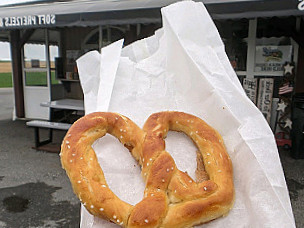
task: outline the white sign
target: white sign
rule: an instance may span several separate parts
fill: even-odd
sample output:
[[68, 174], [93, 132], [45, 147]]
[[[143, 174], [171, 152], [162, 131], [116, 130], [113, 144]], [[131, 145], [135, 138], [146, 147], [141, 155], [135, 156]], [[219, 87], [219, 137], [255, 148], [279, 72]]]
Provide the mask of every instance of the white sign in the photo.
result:
[[246, 94], [255, 105], [256, 103], [257, 86], [257, 80], [256, 78], [252, 79], [246, 78], [243, 81], [243, 87]]
[[272, 78], [263, 78], [259, 80], [259, 89], [258, 102], [257, 106], [263, 114], [268, 122], [269, 124], [270, 122], [271, 113], [272, 101], [273, 93], [274, 79]]
[[304, 11], [304, 1], [303, 0], [299, 0], [298, 7], [298, 9], [302, 11], [303, 9]]
[[43, 14], [41, 15], [29, 15], [25, 16], [5, 17], [0, 17], [0, 28], [20, 27], [34, 26], [45, 25], [52, 25], [56, 24], [56, 16], [53, 14]]
[[258, 72], [278, 72], [283, 71], [283, 66], [286, 62], [290, 62], [291, 61], [292, 51], [292, 47], [291, 45], [287, 45], [285, 46], [257, 46], [256, 49], [256, 58], [255, 71]]

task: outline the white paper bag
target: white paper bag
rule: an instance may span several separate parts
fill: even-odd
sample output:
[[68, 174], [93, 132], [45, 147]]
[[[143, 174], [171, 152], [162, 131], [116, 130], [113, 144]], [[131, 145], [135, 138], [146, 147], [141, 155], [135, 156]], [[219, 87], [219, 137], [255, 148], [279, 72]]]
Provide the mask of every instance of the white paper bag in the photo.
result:
[[[183, 111], [200, 117], [217, 130], [222, 135], [233, 164], [236, 197], [234, 206], [228, 216], [214, 220], [202, 227], [295, 227], [294, 220], [289, 197], [277, 149], [272, 131], [261, 113], [245, 94], [233, 70], [225, 53], [224, 46], [213, 22], [203, 4], [190, 1], [184, 1], [169, 6], [162, 9], [163, 27], [153, 36], [136, 42], [122, 49], [122, 40], [102, 49], [100, 56], [93, 52], [84, 55], [77, 62], [81, 83], [84, 92], [85, 106], [87, 114], [94, 111], [111, 111], [120, 113], [129, 117], [141, 127], [150, 114], [155, 112], [169, 110]], [[111, 136], [105, 136], [93, 145], [110, 188], [123, 200], [134, 205], [142, 199], [144, 189], [144, 185], [140, 175], [140, 169], [127, 150]], [[177, 133], [170, 133], [166, 142], [166, 149], [174, 158], [179, 169], [186, 171], [193, 177], [196, 166], [195, 148], [191, 141]], [[118, 227], [113, 224], [92, 216], [82, 206], [81, 227]], [[90, 74], [89, 64], [96, 63], [95, 74]]]

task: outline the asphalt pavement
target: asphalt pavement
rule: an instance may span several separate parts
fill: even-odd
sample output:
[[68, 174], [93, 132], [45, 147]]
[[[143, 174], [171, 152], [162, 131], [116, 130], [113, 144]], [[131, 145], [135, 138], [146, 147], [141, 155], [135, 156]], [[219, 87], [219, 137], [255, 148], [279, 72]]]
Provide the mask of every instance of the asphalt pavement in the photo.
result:
[[[25, 228], [48, 227], [52, 228], [61, 227], [79, 227], [80, 215], [80, 204], [73, 192], [69, 181], [64, 171], [61, 167], [60, 161], [58, 153], [49, 153], [32, 149], [34, 142], [34, 130], [25, 126], [25, 120], [12, 120], [13, 114], [13, 93], [12, 89], [0, 89], [0, 228]], [[54, 134], [54, 142], [60, 143], [65, 132], [59, 131]], [[41, 134], [46, 135], [46, 131]]]
[[[64, 171], [61, 167], [59, 157], [57, 153], [49, 153], [32, 149], [34, 142], [34, 130], [25, 126], [25, 120], [17, 120], [13, 121], [13, 93], [12, 89], [0, 89], [0, 228], [52, 227], [79, 227], [80, 215], [80, 205], [72, 190], [70, 183]], [[297, 227], [304, 227], [304, 160], [296, 160], [291, 157], [288, 150], [280, 149], [280, 155], [289, 191]], [[65, 133], [61, 131], [56, 131], [54, 141], [60, 143]]]
[[13, 88], [0, 88], [0, 120], [6, 120], [11, 119], [13, 118], [13, 114], [14, 108], [13, 110], [14, 104]]

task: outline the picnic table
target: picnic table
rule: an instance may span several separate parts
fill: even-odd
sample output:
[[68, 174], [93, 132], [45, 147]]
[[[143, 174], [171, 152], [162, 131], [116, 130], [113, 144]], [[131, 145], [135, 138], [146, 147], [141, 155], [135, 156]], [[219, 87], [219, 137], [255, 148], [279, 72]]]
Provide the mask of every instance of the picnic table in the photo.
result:
[[[84, 104], [83, 100], [69, 99], [62, 99], [48, 102], [43, 102], [39, 105], [50, 108], [50, 117], [51, 115], [50, 121], [40, 120], [32, 120], [27, 122], [26, 125], [34, 128], [35, 146], [34, 148], [37, 150], [42, 150], [50, 152], [59, 152], [61, 146], [52, 144], [53, 138], [53, 130], [60, 130], [67, 131], [71, 127], [72, 123], [67, 123], [67, 115], [65, 115], [58, 121], [54, 121], [54, 114], [56, 110], [72, 111], [80, 112], [80, 116], [84, 114]], [[42, 141], [40, 139], [40, 134], [38, 130], [42, 128], [49, 130], [49, 134], [47, 139]]]

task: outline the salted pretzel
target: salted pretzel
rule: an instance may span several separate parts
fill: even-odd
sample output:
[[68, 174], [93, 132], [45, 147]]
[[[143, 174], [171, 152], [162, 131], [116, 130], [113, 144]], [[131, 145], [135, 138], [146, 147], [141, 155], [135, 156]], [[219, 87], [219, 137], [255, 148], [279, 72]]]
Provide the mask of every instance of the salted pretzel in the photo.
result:
[[[94, 215], [106, 219], [124, 227], [175, 227], [188, 227], [207, 222], [227, 214], [232, 207], [234, 199], [234, 193], [232, 165], [220, 135], [202, 120], [192, 115], [180, 112], [163, 112], [152, 114], [146, 122], [142, 130], [128, 118], [116, 113], [98, 112], [84, 116], [74, 123], [63, 140], [61, 151], [61, 161], [70, 179], [74, 191], [88, 211]], [[142, 175], [146, 184], [143, 200], [133, 206], [119, 199], [109, 188], [92, 146], [95, 140], [105, 135], [107, 133], [112, 134], [127, 148], [142, 167]], [[165, 149], [165, 138], [169, 130], [183, 132], [191, 138], [198, 148], [198, 160], [205, 169], [207, 174], [207, 178], [201, 178], [203, 172], [198, 172], [197, 182], [186, 174], [178, 170], [173, 159]]]

